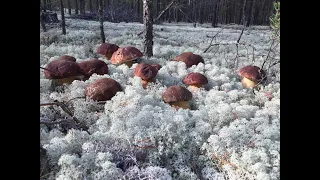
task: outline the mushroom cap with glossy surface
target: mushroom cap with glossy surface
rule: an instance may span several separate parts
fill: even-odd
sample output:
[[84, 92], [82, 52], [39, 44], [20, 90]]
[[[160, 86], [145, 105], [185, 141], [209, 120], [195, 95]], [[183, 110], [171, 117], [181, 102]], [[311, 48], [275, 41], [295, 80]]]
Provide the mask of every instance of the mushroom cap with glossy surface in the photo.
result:
[[114, 96], [115, 96], [118, 91], [122, 91], [121, 85], [116, 81], [114, 79], [108, 78], [100, 78], [102, 79], [98, 79], [90, 84], [86, 86], [85, 91], [85, 95], [89, 98], [95, 101], [104, 101], [109, 100]]
[[78, 64], [81, 70], [82, 74], [86, 77], [90, 77], [91, 75], [95, 73], [99, 75], [109, 74], [108, 73], [108, 67], [106, 63], [102, 60], [97, 59], [95, 58], [91, 58], [91, 59], [80, 62]]
[[44, 70], [44, 74], [47, 79], [58, 79], [67, 78], [69, 77], [81, 75], [81, 71], [79, 66], [78, 63], [72, 61], [60, 60], [54, 60], [49, 63], [48, 63], [45, 68], [48, 70]]
[[139, 58], [143, 56], [142, 52], [138, 49], [134, 47], [130, 46], [125, 46], [127, 47], [121, 47], [116, 51], [113, 54], [111, 58], [111, 63], [114, 64], [120, 64], [128, 61], [132, 61]]
[[182, 53], [176, 57], [174, 61], [181, 61], [185, 63], [187, 68], [191, 67], [192, 65], [196, 65], [200, 63], [204, 63], [204, 62], [203, 58], [199, 55], [195, 54], [191, 52], [184, 52]]
[[103, 43], [98, 47], [97, 52], [97, 53], [103, 55], [109, 60], [110, 60], [110, 57], [111, 59], [113, 53], [118, 50], [119, 46], [115, 45], [117, 44], [107, 43]]
[[192, 99], [192, 94], [189, 90], [182, 86], [176, 85], [175, 85], [167, 88], [162, 95], [163, 100], [167, 103], [171, 103], [181, 101], [188, 101]]
[[183, 82], [188, 85], [201, 86], [202, 86], [208, 83], [208, 79], [203, 74], [196, 72], [192, 72], [190, 73], [184, 78]]
[[159, 64], [149, 64], [154, 67], [158, 70], [159, 70], [163, 67]]
[[76, 62], [76, 58], [72, 56], [68, 55], [64, 55], [60, 56], [57, 60], [64, 60], [69, 61]]
[[265, 81], [266, 79], [266, 74], [264, 70], [259, 68], [259, 67], [251, 65], [249, 65], [244, 67], [239, 70], [239, 75], [252, 81], [256, 82]]
[[146, 81], [151, 79], [155, 77], [156, 76], [158, 72], [157, 68], [149, 64], [142, 63], [137, 65], [134, 71], [134, 75], [139, 77], [143, 80], [147, 80]]

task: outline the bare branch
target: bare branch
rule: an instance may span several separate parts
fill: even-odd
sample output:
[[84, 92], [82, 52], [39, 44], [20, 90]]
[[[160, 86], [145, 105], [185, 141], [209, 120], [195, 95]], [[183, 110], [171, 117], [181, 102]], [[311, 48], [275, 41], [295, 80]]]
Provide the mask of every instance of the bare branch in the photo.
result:
[[167, 6], [164, 10], [162, 10], [158, 16], [154, 21], [154, 23], [157, 23], [161, 16], [175, 3], [175, 0], [172, 0]]
[[[215, 35], [211, 37], [211, 40], [209, 46], [202, 52], [205, 53], [206, 53], [212, 45], [212, 43], [214, 39], [224, 28], [224, 27], [220, 29]], [[207, 37], [208, 37], [208, 36], [207, 35]]]

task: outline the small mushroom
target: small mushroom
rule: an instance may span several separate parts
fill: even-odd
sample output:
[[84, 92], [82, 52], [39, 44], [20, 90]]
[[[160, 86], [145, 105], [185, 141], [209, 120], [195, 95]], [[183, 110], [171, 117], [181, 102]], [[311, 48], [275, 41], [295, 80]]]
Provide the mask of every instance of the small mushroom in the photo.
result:
[[68, 55], [64, 55], [60, 56], [57, 60], [64, 60], [69, 61], [76, 62], [76, 58], [72, 56]]
[[129, 67], [131, 67], [133, 63], [133, 61], [143, 56], [142, 52], [136, 48], [131, 46], [127, 46], [125, 47], [121, 47], [116, 51], [113, 54], [111, 58], [111, 63], [116, 65], [121, 64], [125, 64]]
[[79, 76], [81, 76], [81, 71], [79, 66], [76, 62], [63, 60], [54, 60], [52, 61], [46, 65], [44, 72], [45, 77], [52, 80], [52, 83], [53, 87], [63, 85], [64, 83], [69, 84], [71, 84], [74, 80], [78, 80], [80, 79]]
[[98, 47], [97, 52], [97, 53], [105, 56], [106, 58], [106, 59], [110, 60], [112, 56], [113, 53], [118, 50], [119, 46], [115, 45], [117, 44], [105, 43], [103, 43]]
[[190, 88], [194, 90], [197, 90], [202, 87], [206, 84], [208, 83], [208, 79], [203, 74], [196, 72], [192, 72], [190, 73], [185, 77], [183, 81], [185, 85], [186, 84], [189, 85]]
[[91, 58], [91, 59], [80, 62], [78, 64], [80, 68], [82, 73], [84, 76], [83, 80], [85, 80], [89, 79], [90, 76], [95, 73], [99, 75], [109, 74], [108, 73], [108, 68], [107, 64], [103, 61], [95, 58]]
[[102, 79], [98, 79], [92, 83], [86, 86], [85, 91], [85, 96], [95, 101], [104, 101], [109, 100], [114, 96], [115, 96], [118, 91], [122, 91], [122, 89], [119, 83], [116, 81], [110, 78], [100, 78]]
[[191, 109], [190, 106], [189, 102], [192, 98], [193, 97], [191, 92], [183, 86], [175, 85], [173, 86], [168, 87], [162, 95], [162, 100], [163, 98], [164, 102], [168, 103], [173, 107], [177, 109], [180, 108], [187, 109]]
[[142, 80], [143, 89], [144, 87], [145, 89], [148, 83], [153, 81], [153, 78], [157, 75], [158, 71], [159, 70], [155, 67], [151, 65], [143, 63], [137, 65], [134, 71], [134, 75], [140, 77]]
[[241, 81], [244, 88], [254, 88], [259, 84], [261, 84], [265, 82], [266, 80], [266, 74], [264, 70], [256, 66], [249, 65], [244, 67], [239, 70], [239, 74], [242, 78], [243, 77], [242, 81]]
[[192, 65], [196, 65], [200, 63], [204, 63], [204, 62], [203, 58], [199, 55], [195, 54], [191, 52], [184, 52], [182, 53], [176, 57], [173, 61], [181, 61], [185, 63], [187, 68], [191, 67]]

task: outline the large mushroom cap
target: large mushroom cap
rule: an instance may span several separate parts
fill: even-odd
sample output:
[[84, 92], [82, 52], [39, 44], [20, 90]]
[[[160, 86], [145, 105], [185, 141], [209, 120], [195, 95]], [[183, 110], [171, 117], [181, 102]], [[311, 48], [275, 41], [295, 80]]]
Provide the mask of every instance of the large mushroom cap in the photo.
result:
[[69, 77], [81, 75], [81, 71], [80, 68], [76, 62], [69, 61], [63, 60], [54, 60], [47, 64], [47, 65], [45, 68], [48, 70], [44, 70], [45, 77], [48, 79], [58, 79], [67, 78]]
[[64, 55], [60, 56], [57, 60], [64, 60], [69, 61], [76, 62], [76, 58], [72, 56], [68, 55]]
[[190, 85], [198, 86], [202, 86], [208, 83], [208, 79], [203, 74], [196, 72], [192, 72], [188, 74], [183, 81], [185, 84]]
[[182, 86], [176, 85], [168, 87], [162, 95], [164, 102], [169, 103], [181, 101], [188, 101], [192, 99], [192, 94], [189, 90]]
[[204, 61], [202, 57], [200, 55], [194, 54], [191, 52], [184, 52], [182, 53], [175, 58], [175, 61], [181, 61], [185, 63], [187, 68], [191, 67], [192, 65], [196, 65], [200, 63], [204, 63]]
[[111, 58], [111, 63], [114, 64], [120, 64], [128, 61], [132, 61], [139, 58], [143, 56], [142, 52], [138, 49], [134, 47], [130, 46], [125, 46], [127, 47], [121, 47], [116, 51], [113, 54]]
[[85, 77], [89, 77], [93, 74], [95, 73], [99, 75], [108, 74], [108, 68], [107, 64], [103, 61], [98, 59], [93, 58], [88, 60], [78, 63], [78, 64], [80, 68], [82, 73]]
[[266, 79], [266, 74], [264, 70], [259, 68], [260, 67], [249, 65], [244, 67], [239, 70], [239, 75], [252, 81], [256, 82], [265, 81]]
[[103, 55], [109, 60], [110, 60], [110, 57], [111, 59], [113, 53], [118, 50], [119, 46], [115, 45], [117, 44], [105, 43], [103, 43], [98, 47], [97, 52], [97, 53]]
[[147, 80], [146, 81], [151, 79], [156, 76], [158, 72], [157, 68], [151, 65], [143, 63], [137, 65], [134, 71], [134, 75], [139, 77], [143, 80]]
[[88, 85], [85, 89], [85, 95], [91, 99], [97, 101], [103, 101], [110, 100], [118, 91], [122, 91], [122, 89], [119, 83], [116, 81], [110, 78], [100, 78], [102, 79], [98, 79], [92, 83]]

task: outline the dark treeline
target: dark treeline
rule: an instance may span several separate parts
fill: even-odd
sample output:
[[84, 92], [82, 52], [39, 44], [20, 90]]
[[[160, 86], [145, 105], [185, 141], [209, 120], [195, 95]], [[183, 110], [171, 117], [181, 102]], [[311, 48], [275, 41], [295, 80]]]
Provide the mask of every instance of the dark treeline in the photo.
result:
[[[273, 12], [273, 2], [281, 0], [152, 0], [153, 19], [157, 19], [156, 23], [167, 22], [179, 22], [202, 23], [211, 23], [214, 28], [218, 24], [228, 24], [232, 23], [239, 24], [245, 24], [246, 26], [255, 25], [269, 25], [269, 19]], [[143, 0], [102, 0], [103, 13], [105, 20], [113, 22], [119, 22], [123, 21], [128, 22], [143, 22]], [[97, 0], [63, 0], [66, 13], [72, 16], [85, 17], [89, 19], [97, 19], [98, 9], [99, 5]], [[56, 1], [42, 0], [41, 6], [43, 11], [52, 10], [59, 10], [59, 5]]]

